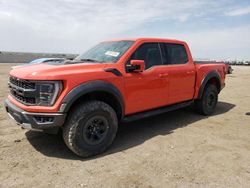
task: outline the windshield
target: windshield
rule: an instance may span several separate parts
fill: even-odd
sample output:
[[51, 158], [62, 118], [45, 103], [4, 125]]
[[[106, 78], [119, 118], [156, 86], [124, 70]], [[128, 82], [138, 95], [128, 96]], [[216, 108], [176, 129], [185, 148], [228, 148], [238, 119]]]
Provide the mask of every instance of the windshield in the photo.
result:
[[83, 54], [75, 58], [74, 61], [79, 61], [94, 62], [101, 63], [114, 62], [118, 61], [121, 56], [131, 47], [134, 42], [132, 41], [111, 41], [109, 42], [103, 42], [95, 46]]

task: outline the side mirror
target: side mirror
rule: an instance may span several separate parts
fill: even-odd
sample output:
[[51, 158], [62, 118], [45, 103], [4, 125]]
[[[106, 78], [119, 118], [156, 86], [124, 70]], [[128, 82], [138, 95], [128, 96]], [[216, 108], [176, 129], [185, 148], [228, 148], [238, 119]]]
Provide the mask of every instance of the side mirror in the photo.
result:
[[138, 73], [139, 72], [143, 72], [145, 69], [145, 64], [144, 60], [132, 60], [131, 59], [130, 64], [127, 65], [127, 68], [128, 72], [134, 72]]

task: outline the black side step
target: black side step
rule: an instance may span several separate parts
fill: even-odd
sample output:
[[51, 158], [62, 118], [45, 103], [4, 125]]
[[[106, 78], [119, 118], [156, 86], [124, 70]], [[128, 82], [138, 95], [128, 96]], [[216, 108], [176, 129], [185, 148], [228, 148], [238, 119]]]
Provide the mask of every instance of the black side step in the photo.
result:
[[122, 119], [122, 122], [129, 122], [145, 118], [152, 116], [158, 115], [164, 113], [171, 111], [172, 111], [191, 105], [193, 102], [193, 100], [189, 101], [188, 101], [172, 105], [155, 109], [153, 110], [137, 113], [132, 115], [126, 116]]

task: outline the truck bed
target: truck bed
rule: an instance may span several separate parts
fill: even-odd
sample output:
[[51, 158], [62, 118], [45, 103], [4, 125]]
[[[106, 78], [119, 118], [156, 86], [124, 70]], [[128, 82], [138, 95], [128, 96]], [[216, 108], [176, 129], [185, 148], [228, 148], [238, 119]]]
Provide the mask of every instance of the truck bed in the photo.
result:
[[194, 61], [195, 64], [220, 64], [225, 62], [223, 62], [219, 61], [221, 62], [217, 61], [206, 61], [208, 60], [201, 61], [197, 60], [199, 61]]

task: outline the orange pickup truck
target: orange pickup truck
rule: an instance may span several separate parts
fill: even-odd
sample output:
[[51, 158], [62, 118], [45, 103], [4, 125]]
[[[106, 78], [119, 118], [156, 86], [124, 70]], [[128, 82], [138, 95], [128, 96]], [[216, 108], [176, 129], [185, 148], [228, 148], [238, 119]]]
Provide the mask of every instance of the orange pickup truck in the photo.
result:
[[226, 71], [225, 65], [212, 63], [202, 64], [196, 64], [193, 60], [189, 47], [185, 42], [176, 40], [152, 38], [139, 38], [135, 39], [122, 39], [102, 42], [81, 55], [72, 60], [63, 60], [59, 62], [49, 62], [20, 67], [10, 70], [9, 87], [11, 92], [5, 102], [6, 111], [21, 126], [25, 128], [55, 132], [61, 128], [65, 143], [73, 152], [82, 157], [89, 157], [105, 151], [112, 143], [116, 135], [119, 123], [123, 121], [132, 121], [184, 107], [194, 103], [198, 112], [204, 115], [209, 115], [214, 112], [218, 99], [218, 95], [224, 86]]

